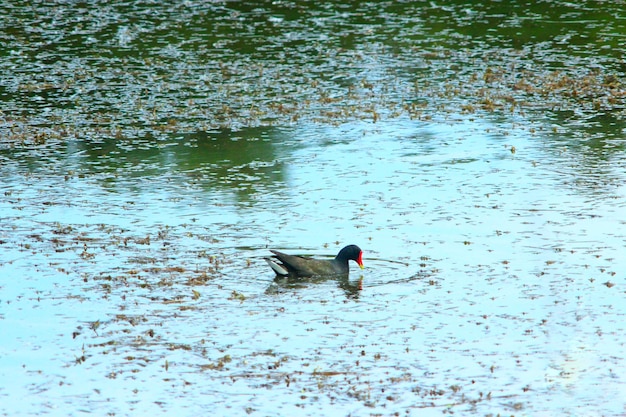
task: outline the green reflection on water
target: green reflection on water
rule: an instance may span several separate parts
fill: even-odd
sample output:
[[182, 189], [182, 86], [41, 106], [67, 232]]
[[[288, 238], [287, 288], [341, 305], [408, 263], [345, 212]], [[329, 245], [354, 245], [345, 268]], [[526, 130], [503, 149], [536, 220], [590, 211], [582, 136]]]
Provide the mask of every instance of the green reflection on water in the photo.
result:
[[[3, 78], [0, 82], [0, 97], [4, 113], [3, 137], [11, 142], [126, 137], [166, 137], [172, 132], [196, 132], [298, 123], [303, 120], [334, 124], [357, 119], [375, 121], [383, 117], [437, 118], [457, 111], [506, 113], [522, 110], [539, 119], [554, 108], [576, 112], [613, 114], [620, 122], [611, 135], [623, 128], [621, 36], [625, 29], [618, 5], [562, 2], [539, 3], [395, 2], [301, 3], [245, 2], [152, 4], [116, 3], [80, 6], [62, 3], [14, 4], [7, 7], [0, 20], [5, 29], [0, 36]], [[586, 77], [584, 84], [574, 81]]]

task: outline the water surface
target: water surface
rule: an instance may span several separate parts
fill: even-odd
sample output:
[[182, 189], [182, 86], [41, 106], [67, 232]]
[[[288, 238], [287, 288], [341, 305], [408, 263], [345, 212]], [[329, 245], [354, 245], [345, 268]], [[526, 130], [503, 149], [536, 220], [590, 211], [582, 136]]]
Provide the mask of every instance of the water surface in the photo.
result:
[[[623, 62], [623, 14], [619, 6], [569, 3], [493, 5], [457, 3], [197, 3], [163, 5], [121, 3], [98, 7], [75, 4], [12, 5], [3, 15], [0, 146], [0, 254], [1, 287], [0, 409], [4, 415], [195, 413], [270, 415], [479, 415], [619, 415], [624, 413], [623, 286], [625, 226]], [[353, 269], [348, 280], [318, 279], [288, 283], [277, 281], [263, 260], [270, 248], [328, 258], [349, 242], [363, 247], [366, 270]]]

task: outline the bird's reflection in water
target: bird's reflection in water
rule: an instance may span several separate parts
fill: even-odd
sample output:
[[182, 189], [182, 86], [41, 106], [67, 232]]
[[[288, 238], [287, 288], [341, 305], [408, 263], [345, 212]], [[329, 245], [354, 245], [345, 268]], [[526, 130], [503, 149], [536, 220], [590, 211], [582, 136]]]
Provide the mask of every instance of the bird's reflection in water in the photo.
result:
[[363, 286], [363, 276], [361, 275], [356, 279], [351, 280], [348, 274], [343, 275], [317, 276], [307, 278], [295, 277], [281, 277], [277, 276], [272, 283], [268, 287], [265, 292], [266, 294], [275, 295], [299, 289], [310, 287], [310, 286], [331, 281], [335, 281], [338, 287], [343, 290], [348, 299], [358, 299]]

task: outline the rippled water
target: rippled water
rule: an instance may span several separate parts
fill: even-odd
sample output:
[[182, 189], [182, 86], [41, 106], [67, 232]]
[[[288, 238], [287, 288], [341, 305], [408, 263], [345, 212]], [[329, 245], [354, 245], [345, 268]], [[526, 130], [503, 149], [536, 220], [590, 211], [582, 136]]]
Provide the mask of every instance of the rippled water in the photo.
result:
[[[12, 6], [4, 17], [2, 82], [0, 238], [0, 410], [4, 415], [139, 414], [290, 415], [619, 415], [624, 413], [624, 275], [625, 208], [622, 64], [618, 52], [623, 24], [618, 6], [551, 3], [551, 7], [413, 3], [299, 5], [288, 3], [186, 3], [168, 7], [144, 4], [100, 6], [35, 4]], [[350, 242], [363, 247], [366, 270], [353, 269], [349, 280], [313, 279], [300, 282], [277, 281], [263, 260], [270, 248], [327, 258]]]

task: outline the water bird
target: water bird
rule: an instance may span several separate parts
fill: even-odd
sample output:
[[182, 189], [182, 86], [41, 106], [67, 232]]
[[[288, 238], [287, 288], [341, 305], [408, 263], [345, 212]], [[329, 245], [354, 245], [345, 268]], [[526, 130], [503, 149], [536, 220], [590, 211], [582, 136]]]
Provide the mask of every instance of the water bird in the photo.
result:
[[363, 251], [356, 245], [348, 245], [343, 248], [333, 260], [323, 260], [293, 255], [289, 255], [275, 250], [270, 250], [273, 254], [273, 258], [264, 258], [277, 275], [283, 277], [306, 277], [317, 276], [340, 275], [347, 275], [349, 272], [349, 261], [354, 260], [362, 270], [364, 267], [362, 260]]

